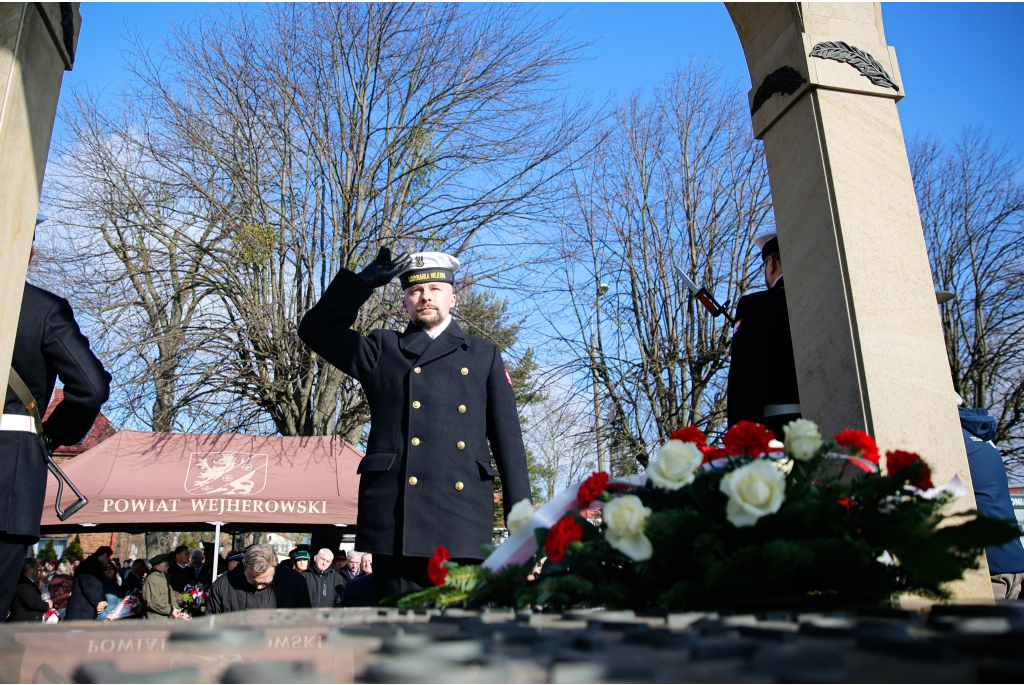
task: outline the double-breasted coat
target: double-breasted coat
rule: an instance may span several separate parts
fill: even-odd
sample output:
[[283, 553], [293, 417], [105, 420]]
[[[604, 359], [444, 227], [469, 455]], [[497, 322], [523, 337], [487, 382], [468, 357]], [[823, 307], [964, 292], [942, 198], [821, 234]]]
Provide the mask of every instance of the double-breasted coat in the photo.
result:
[[444, 545], [454, 558], [483, 559], [480, 545], [491, 543], [493, 531], [493, 479], [500, 476], [506, 510], [531, 494], [515, 397], [497, 345], [462, 331], [454, 320], [435, 340], [413, 323], [403, 332], [375, 329], [366, 337], [351, 329], [360, 308], [369, 298], [373, 290], [352, 272], [342, 269], [299, 326], [299, 336], [316, 353], [361, 383], [371, 408], [371, 426], [365, 454], [357, 470], [360, 475], [356, 549], [377, 554], [429, 557], [438, 545]]
[[772, 288], [746, 295], [738, 301], [731, 353], [731, 360], [727, 386], [728, 423], [731, 427], [743, 419], [763, 424], [774, 431], [777, 439], [782, 440], [782, 426], [799, 417], [799, 413], [764, 416], [766, 406], [776, 405], [799, 405], [799, 395], [784, 282], [781, 276]]
[[[109, 393], [110, 376], [90, 349], [88, 339], [80, 332], [68, 300], [26, 283], [23, 297], [12, 359], [12, 364], [28, 387], [42, 413], [46, 411], [57, 377], [63, 382], [63, 399], [44, 423], [44, 433], [54, 445], [73, 445], [88, 433]], [[42, 443], [34, 433], [15, 431], [0, 431], [0, 532], [38, 538], [47, 478]], [[27, 411], [13, 390], [8, 386], [3, 413], [29, 416]]]

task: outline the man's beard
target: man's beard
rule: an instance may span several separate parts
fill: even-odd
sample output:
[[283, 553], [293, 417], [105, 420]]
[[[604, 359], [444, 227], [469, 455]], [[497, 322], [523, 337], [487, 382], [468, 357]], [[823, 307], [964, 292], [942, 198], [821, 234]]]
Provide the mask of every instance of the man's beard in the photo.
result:
[[416, 311], [413, 322], [422, 328], [429, 329], [435, 327], [441, 323], [444, 318], [438, 309], [431, 307], [425, 307]]

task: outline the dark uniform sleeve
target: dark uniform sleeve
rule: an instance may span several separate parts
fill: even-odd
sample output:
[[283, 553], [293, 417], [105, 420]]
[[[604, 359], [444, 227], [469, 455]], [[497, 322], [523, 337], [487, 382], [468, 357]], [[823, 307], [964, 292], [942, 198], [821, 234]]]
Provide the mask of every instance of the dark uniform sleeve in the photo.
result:
[[91, 428], [103, 404], [108, 399], [111, 376], [106, 372], [98, 358], [91, 351], [88, 340], [81, 332], [68, 302], [62, 299], [47, 313], [42, 353], [63, 383], [63, 401], [58, 404], [44, 425], [45, 434], [55, 445], [71, 445], [77, 443]]
[[751, 295], [741, 298], [737, 306], [735, 331], [732, 340], [730, 365], [727, 386], [727, 403], [728, 425], [732, 426], [743, 420], [759, 422], [763, 420], [765, 401], [764, 363], [762, 349], [760, 313], [758, 304]]
[[494, 356], [487, 382], [487, 429], [488, 439], [502, 483], [504, 508], [506, 515], [516, 503], [524, 499], [532, 499], [524, 446], [514, 392], [499, 351], [496, 345]]
[[366, 337], [351, 329], [358, 315], [359, 308], [370, 298], [373, 290], [349, 270], [341, 269], [317, 303], [306, 313], [299, 326], [298, 335], [314, 352], [350, 376], [361, 381], [373, 373], [380, 355], [380, 339], [372, 334]]

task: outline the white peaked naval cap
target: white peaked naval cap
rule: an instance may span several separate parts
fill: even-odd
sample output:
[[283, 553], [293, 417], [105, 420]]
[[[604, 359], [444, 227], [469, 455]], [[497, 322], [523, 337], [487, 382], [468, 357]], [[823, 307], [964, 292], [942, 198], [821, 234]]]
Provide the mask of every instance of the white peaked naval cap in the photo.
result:
[[766, 244], [770, 241], [777, 238], [777, 231], [769, 231], [755, 236], [754, 243], [759, 250], [763, 250]]
[[429, 282], [444, 282], [454, 285], [454, 274], [461, 267], [458, 259], [445, 253], [437, 252], [421, 252], [412, 254], [409, 266], [399, 274], [402, 289]]

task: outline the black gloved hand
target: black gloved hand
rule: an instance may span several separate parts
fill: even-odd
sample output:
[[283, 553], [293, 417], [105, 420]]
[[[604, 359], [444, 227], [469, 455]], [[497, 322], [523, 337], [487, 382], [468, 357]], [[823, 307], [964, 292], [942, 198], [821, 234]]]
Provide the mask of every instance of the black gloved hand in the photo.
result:
[[392, 279], [409, 265], [411, 261], [411, 255], [403, 252], [393, 259], [389, 248], [383, 247], [378, 251], [377, 258], [356, 275], [371, 288], [381, 287], [389, 283]]

